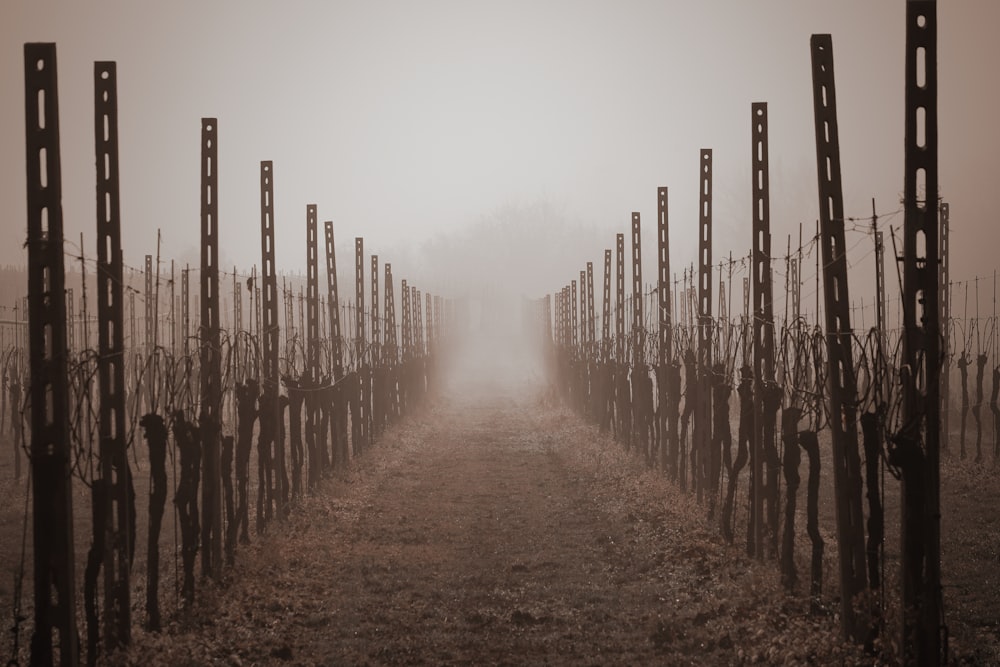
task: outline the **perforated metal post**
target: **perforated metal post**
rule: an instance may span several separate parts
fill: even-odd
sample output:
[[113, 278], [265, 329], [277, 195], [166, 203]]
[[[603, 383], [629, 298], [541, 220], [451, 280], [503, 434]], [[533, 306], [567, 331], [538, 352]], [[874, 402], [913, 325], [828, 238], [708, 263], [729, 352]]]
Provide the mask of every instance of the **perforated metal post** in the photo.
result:
[[439, 344], [445, 334], [443, 312], [443, 307], [444, 299], [439, 295], [435, 295], [434, 298], [435, 339], [437, 344]]
[[343, 361], [342, 338], [339, 304], [334, 231], [332, 221], [326, 221], [324, 225], [325, 229], [325, 242], [327, 285], [328, 291], [327, 302], [332, 353], [333, 375], [334, 381], [339, 380], [343, 372]]
[[587, 294], [587, 343], [589, 348], [593, 348], [595, 341], [595, 322], [593, 262], [587, 262], [586, 276]]
[[145, 353], [148, 355], [153, 353], [154, 343], [154, 323], [155, 321], [153, 291], [153, 276], [152, 255], [145, 255], [144, 272], [144, 341]]
[[[132, 521], [129, 499], [129, 474], [126, 444], [123, 296], [123, 273], [119, 195], [116, 64], [112, 62], [97, 62], [95, 66], [95, 141], [96, 163], [98, 338], [98, 375], [100, 394], [100, 471], [106, 493], [103, 514], [106, 518], [104, 529], [104, 648], [109, 651], [130, 642], [131, 616], [129, 580], [131, 546], [135, 538], [131, 531]], [[151, 290], [151, 257], [147, 255], [147, 295]], [[151, 334], [147, 323], [147, 338]], [[147, 300], [147, 314], [151, 310]]]
[[395, 366], [398, 362], [398, 352], [397, 348], [394, 294], [391, 264], [387, 262], [384, 266], [384, 287], [385, 329], [384, 358], [390, 366]]
[[570, 343], [575, 356], [578, 346], [578, 317], [577, 294], [577, 280], [571, 281], [571, 301], [569, 305], [570, 311], [569, 325], [570, 329]]
[[616, 360], [620, 363], [626, 363], [625, 356], [625, 317], [624, 270], [624, 234], [618, 233], [616, 237], [616, 306], [615, 310], [616, 354]]
[[56, 44], [24, 44], [28, 278], [28, 300], [31, 421], [31, 466], [33, 497], [33, 519], [35, 626], [31, 649], [31, 664], [52, 665], [54, 644], [58, 646], [61, 665], [76, 665], [79, 659], [75, 618], [74, 553], [71, 487], [64, 287], [63, 237], [56, 58]]
[[[794, 257], [790, 259], [790, 293], [792, 301], [792, 321], [798, 323], [801, 315], [800, 288], [800, 264], [798, 258]], [[879, 233], [879, 240], [881, 237], [881, 233]]]
[[602, 338], [601, 355], [604, 362], [609, 359], [611, 352], [610, 344], [611, 340], [611, 291], [612, 253], [611, 249], [605, 249], [604, 254], [604, 269], [603, 292], [602, 315]]
[[586, 320], [587, 302], [586, 271], [584, 270], [579, 273], [579, 286], [580, 292], [579, 297], [579, 328], [581, 356], [585, 354], [587, 347], [587, 324]]
[[632, 247], [632, 285], [633, 319], [632, 325], [633, 331], [633, 362], [637, 368], [644, 363], [643, 355], [644, 343], [644, 325], [642, 291], [641, 244], [641, 231], [640, 216], [639, 212], [633, 212], [631, 220]]
[[170, 352], [172, 356], [176, 357], [178, 351], [177, 344], [178, 335], [177, 316], [178, 306], [176, 294], [175, 261], [171, 259], [170, 282], [170, 311], [169, 315], [170, 321], [170, 330], [171, 334], [170, 341]]
[[181, 273], [181, 317], [182, 347], [184, 356], [188, 358], [190, 345], [189, 341], [190, 337], [190, 301], [189, 266], [186, 264]]
[[708, 467], [711, 444], [711, 397], [712, 339], [713, 328], [712, 315], [712, 162], [713, 154], [711, 149], [701, 149], [699, 164], [699, 241], [697, 306], [698, 328], [698, 398], [695, 413], [695, 446], [692, 450], [692, 463], [697, 456], [697, 474], [695, 478], [695, 487], [699, 499], [708, 476]]
[[402, 312], [401, 333], [402, 357], [404, 362], [409, 360], [413, 353], [413, 346], [412, 323], [409, 293], [407, 280], [403, 279], [401, 282], [401, 300]]
[[201, 411], [199, 419], [203, 443], [202, 524], [201, 562], [203, 575], [217, 577], [221, 572], [222, 563], [220, 469], [221, 393], [221, 365], [219, 316], [218, 243], [218, 134], [217, 119], [203, 117], [201, 139], [201, 356], [200, 362], [201, 390]]
[[658, 187], [658, 222], [657, 226], [658, 244], [658, 272], [659, 338], [659, 363], [664, 366], [672, 361], [672, 331], [669, 245], [668, 187]]
[[555, 330], [554, 340], [557, 347], [562, 347], [563, 343], [562, 328], [562, 301], [563, 289], [554, 294], [555, 306], [554, 324]]
[[[544, 302], [544, 339], [547, 344], [552, 341], [552, 302], [551, 295], [546, 294]], [[450, 322], [445, 324], [450, 327]], [[451, 304], [450, 300], [446, 303]]]
[[[260, 334], [263, 340], [263, 396], [271, 401], [270, 405], [261, 405], [261, 410], [269, 409], [273, 412], [275, 425], [281, 419], [279, 354], [280, 350], [280, 332], [278, 298], [275, 261], [274, 174], [272, 161], [260, 161], [262, 291], [262, 328]], [[284, 509], [289, 493], [285, 469], [284, 438], [275, 437], [275, 470], [279, 507], [278, 518], [284, 518]]]
[[363, 315], [364, 301], [364, 241], [362, 237], [355, 237], [355, 254], [356, 306], [358, 311], [355, 320], [356, 355], [358, 365], [363, 366], [365, 362], [366, 343], [365, 338], [365, 319]]
[[413, 311], [411, 314], [413, 318], [414, 330], [414, 343], [417, 351], [417, 355], [423, 357], [426, 353], [424, 330], [424, 324], [421, 297], [421, 292], [415, 287], [411, 287], [411, 294], [413, 301]]
[[379, 264], [378, 255], [371, 255], [371, 313], [372, 365], [378, 365], [381, 361], [380, 356], [381, 348], [380, 350], [381, 341], [379, 321], [379, 277], [378, 272]]
[[431, 294], [425, 293], [426, 309], [427, 346], [428, 354], [433, 354], [436, 346], [436, 331], [434, 326], [435, 320], [433, 310], [433, 298]]
[[307, 261], [306, 328], [307, 369], [309, 376], [313, 382], [318, 382], [319, 378], [320, 341], [319, 330], [318, 258], [318, 226], [317, 207], [314, 203], [307, 206]]
[[[764, 409], [765, 397], [774, 380], [773, 295], [771, 279], [771, 239], [769, 209], [769, 168], [767, 103], [753, 103], [751, 108], [753, 228], [751, 285], [753, 302], [754, 432], [751, 442], [753, 487], [751, 514], [754, 552], [758, 559], [763, 557], [763, 529], [765, 521], [763, 507], [765, 491], [764, 469], [765, 450], [774, 444], [766, 441], [774, 426], [764, 424], [769, 412]], [[771, 499], [772, 508], [776, 499]]]
[[943, 663], [940, 573], [940, 370], [938, 181], [937, 74], [937, 4], [935, 0], [908, 0], [906, 14], [904, 203], [903, 282], [902, 308], [904, 321], [903, 426], [891, 455], [902, 471], [902, 588], [904, 661], [922, 664]]
[[67, 349], [71, 357], [75, 349], [74, 332], [74, 296], [72, 288], [65, 290], [67, 318]]
[[400, 414], [399, 376], [397, 370], [399, 363], [399, 353], [397, 342], [394, 294], [391, 264], [386, 262], [384, 266], [384, 307], [385, 311], [384, 320], [384, 337], [383, 360], [389, 370], [386, 389], [388, 403], [386, 407], [388, 420], [392, 420]]
[[941, 202], [940, 208], [939, 254], [940, 258], [939, 297], [939, 307], [940, 311], [939, 328], [941, 335], [941, 341], [942, 359], [944, 371], [940, 379], [941, 395], [941, 447], [947, 451], [949, 436], [950, 374], [949, 370], [951, 361], [947, 359], [950, 349], [950, 310], [949, 287], [950, 276], [949, 241], [950, 207], [949, 203]]
[[811, 43], [813, 87], [820, 221], [820, 234], [824, 280], [823, 285], [828, 353], [828, 385], [830, 389], [830, 413], [841, 590], [841, 617], [844, 636], [861, 642], [867, 634], [867, 621], [854, 610], [853, 599], [866, 590], [867, 580], [863, 519], [861, 466], [857, 440], [856, 393], [852, 349], [852, 337], [844, 229], [844, 220], [832, 45], [831, 35], [812, 35]]

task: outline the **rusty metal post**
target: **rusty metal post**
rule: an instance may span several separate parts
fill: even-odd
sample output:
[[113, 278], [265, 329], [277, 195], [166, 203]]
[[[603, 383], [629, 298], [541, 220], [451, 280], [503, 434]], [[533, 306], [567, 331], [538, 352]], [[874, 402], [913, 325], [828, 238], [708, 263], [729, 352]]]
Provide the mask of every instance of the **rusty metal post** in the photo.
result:
[[201, 385], [201, 411], [199, 419], [203, 443], [202, 524], [201, 562], [203, 575], [217, 577], [221, 572], [222, 558], [220, 450], [221, 414], [221, 365], [219, 316], [218, 242], [218, 136], [217, 119], [203, 117], [201, 139], [201, 359], [200, 367]]
[[[95, 93], [95, 145], [97, 172], [97, 282], [98, 304], [98, 374], [100, 393], [100, 473], [105, 489], [103, 515], [106, 519], [104, 529], [104, 649], [109, 652], [130, 642], [131, 620], [129, 577], [133, 541], [131, 508], [129, 502], [130, 474], [127, 456], [124, 351], [123, 292], [123, 272], [119, 194], [116, 64], [112, 62], [97, 62], [94, 71]], [[147, 299], [150, 291], [151, 257], [146, 255]]]
[[844, 636], [860, 643], [868, 634], [868, 621], [855, 612], [854, 599], [867, 588], [861, 468], [857, 439], [856, 388], [853, 363], [843, 206], [832, 43], [831, 35], [812, 35], [811, 41], [813, 88], [823, 275], [823, 285], [828, 353], [828, 385], [831, 391], [830, 404], [832, 443], [841, 591], [841, 620]]
[[937, 4], [935, 0], [908, 0], [906, 13], [904, 205], [903, 276], [904, 361], [903, 384], [903, 426], [889, 455], [902, 472], [902, 555], [901, 562], [904, 661], [922, 664], [941, 664], [946, 656], [942, 644], [943, 627], [940, 578], [940, 362], [939, 283], [937, 76]]
[[31, 417], [31, 464], [33, 492], [33, 519], [35, 626], [31, 649], [31, 664], [52, 665], [54, 645], [58, 645], [61, 665], [77, 665], [79, 656], [75, 611], [74, 554], [70, 458], [64, 274], [56, 47], [50, 44], [24, 44], [28, 271], [29, 352]]

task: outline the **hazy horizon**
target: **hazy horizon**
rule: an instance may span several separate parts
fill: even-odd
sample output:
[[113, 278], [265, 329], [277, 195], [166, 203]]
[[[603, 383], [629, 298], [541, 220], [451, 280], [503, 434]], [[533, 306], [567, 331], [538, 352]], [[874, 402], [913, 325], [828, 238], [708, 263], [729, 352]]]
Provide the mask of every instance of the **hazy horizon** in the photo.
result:
[[[334, 220], [341, 270], [353, 263], [353, 237], [364, 236], [366, 250], [393, 264], [394, 275], [439, 291], [488, 283], [506, 270], [513, 291], [536, 296], [557, 291], [592, 260], [596, 279], [616, 233], [628, 233], [631, 211], [643, 214], [644, 279], [655, 279], [655, 198], [658, 185], [670, 187], [671, 267], [678, 273], [695, 259], [698, 150], [714, 150], [714, 261], [745, 253], [750, 243], [750, 104], [769, 102], [773, 254], [784, 256], [789, 233], [797, 246], [800, 222], [809, 241], [817, 207], [809, 48], [810, 33], [833, 35], [846, 215], [867, 219], [874, 197], [891, 257], [888, 225], [902, 226], [904, 1], [874, 3], [773, 0], [755, 3], [604, 2], [424, 3], [356, 2], [130, 4], [104, 1], [79, 5], [18, 0], [0, 8], [4, 51], [0, 72], [7, 94], [0, 102], [0, 195], [8, 203], [6, 228], [21, 240], [25, 229], [23, 43], [54, 40], [58, 49], [63, 201], [67, 253], [94, 253], [93, 61], [117, 61], [123, 243], [126, 264], [141, 268], [143, 255], [156, 253], [157, 228], [163, 232], [162, 258], [198, 264], [198, 154], [201, 117], [219, 118], [220, 265], [246, 271], [259, 262], [259, 161], [274, 160], [277, 269], [293, 273], [305, 269], [305, 205], [317, 203], [320, 220]], [[1000, 20], [1000, 4], [983, 1], [938, 4], [940, 195], [952, 205], [952, 279], [962, 280], [993, 271], [990, 187], [997, 180], [1000, 134], [994, 128], [990, 28]], [[871, 243], [861, 219], [847, 231], [853, 295], [870, 295]], [[27, 262], [21, 242], [0, 245], [0, 266]], [[784, 263], [776, 265], [776, 302], [780, 299]], [[811, 278], [813, 255], [802, 271]]]

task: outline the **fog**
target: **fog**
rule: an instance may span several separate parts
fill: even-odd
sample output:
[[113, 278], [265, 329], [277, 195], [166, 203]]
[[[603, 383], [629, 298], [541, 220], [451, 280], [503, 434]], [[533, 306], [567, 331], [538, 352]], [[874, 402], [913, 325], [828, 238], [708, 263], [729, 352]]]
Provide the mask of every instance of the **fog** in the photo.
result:
[[[343, 270], [352, 266], [352, 238], [365, 236], [366, 250], [393, 264], [394, 275], [443, 294], [506, 292], [508, 300], [554, 292], [593, 260], [599, 277], [603, 253], [628, 226], [632, 210], [644, 216], [644, 274], [653, 279], [656, 187], [670, 187], [671, 260], [678, 272], [695, 258], [698, 150], [714, 148], [715, 258], [744, 253], [750, 242], [750, 104], [769, 102], [772, 223], [776, 255], [804, 222], [807, 242], [816, 216], [815, 164], [808, 42], [811, 32], [830, 32], [834, 41], [846, 215], [870, 217], [872, 197], [885, 225], [901, 225], [902, 155], [904, 2], [769, 0], [762, 2], [469, 2], [127, 3], [104, 0], [80, 4], [15, 0], [0, 7], [0, 86], [0, 190], [10, 242], [0, 245], [0, 264], [25, 265], [25, 212], [23, 89], [23, 42], [57, 42], [66, 251], [94, 255], [93, 61], [118, 61], [123, 241], [126, 263], [139, 268], [163, 231], [162, 257], [197, 265], [199, 118], [219, 118], [220, 265], [248, 270], [259, 261], [259, 160], [274, 160], [277, 269], [291, 274], [305, 270], [305, 205], [316, 202], [320, 220], [334, 220]], [[1000, 23], [1000, 3], [966, 0], [939, 5], [941, 196], [952, 205], [954, 280], [989, 274], [995, 265], [992, 185], [1000, 178], [992, 27]], [[870, 283], [871, 242], [852, 226], [847, 239], [852, 276]]]

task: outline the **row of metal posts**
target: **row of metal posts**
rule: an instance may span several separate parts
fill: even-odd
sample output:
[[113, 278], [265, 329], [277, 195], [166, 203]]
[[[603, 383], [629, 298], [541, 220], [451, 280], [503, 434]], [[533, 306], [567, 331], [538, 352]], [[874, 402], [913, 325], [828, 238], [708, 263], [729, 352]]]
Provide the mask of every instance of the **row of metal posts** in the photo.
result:
[[[641, 243], [639, 213], [632, 213], [632, 328], [626, 339], [624, 315], [624, 236], [616, 235], [615, 337], [610, 337], [610, 296], [611, 250], [605, 250], [603, 340], [595, 341], [592, 266], [580, 272], [578, 308], [576, 279], [553, 295], [551, 362], [557, 388], [574, 408], [613, 432], [628, 447], [637, 447], [651, 464], [659, 464], [684, 487], [684, 445], [688, 414], [694, 418], [691, 458], [692, 483], [699, 500], [705, 490], [714, 501], [719, 472], [712, 429], [711, 150], [701, 152], [697, 313], [697, 342], [687, 339], [685, 401], [680, 442], [673, 427], [681, 397], [679, 364], [673, 357], [665, 187], [659, 190], [658, 270], [659, 332], [655, 402], [647, 362], [641, 288]], [[904, 658], [909, 662], [937, 664], [944, 654], [940, 606], [939, 481], [939, 280], [947, 265], [938, 266], [940, 229], [937, 208], [935, 3], [931, 0], [911, 0], [907, 4], [906, 172], [904, 195], [906, 222], [903, 261], [904, 361], [901, 380], [904, 392], [904, 428], [890, 439], [889, 459], [903, 474], [903, 570], [902, 585]], [[857, 605], [870, 586], [880, 585], [866, 571], [877, 562], [865, 545], [862, 469], [858, 443], [857, 390], [852, 349], [854, 338], [851, 324], [831, 36], [814, 34], [811, 41], [825, 324], [826, 354], [840, 580], [840, 612], [844, 637], [869, 644], [874, 636], [872, 615]], [[778, 530], [772, 530], [765, 548], [763, 527], [778, 525], [777, 477], [781, 460], [773, 444], [781, 391], [775, 380], [768, 188], [766, 104], [752, 105], [753, 166], [753, 436], [751, 440], [750, 552], [758, 557], [776, 551]], [[799, 409], [793, 400], [781, 425], [795, 443]], [[877, 558], [881, 536], [881, 515], [872, 529]], [[877, 501], [877, 481], [870, 472], [869, 485]], [[869, 451], [869, 468], [877, 459], [877, 449]], [[870, 512], [882, 512], [874, 501]]]
[[[338, 402], [339, 428], [332, 428], [334, 463], [346, 464], [349, 453], [346, 435], [348, 420], [355, 425], [350, 444], [355, 456], [397, 418], [418, 406], [434, 382], [436, 357], [452, 327], [452, 302], [426, 293], [426, 329], [420, 290], [403, 280], [403, 346], [397, 349], [391, 265], [385, 264], [385, 336], [379, 330], [378, 257], [372, 257], [372, 337], [369, 345], [364, 332], [362, 240], [358, 238], [357, 367], [343, 368], [332, 225], [327, 222], [329, 340], [318, 337], [315, 206], [307, 208], [309, 284], [306, 375], [300, 379], [279, 376], [279, 336], [273, 212], [273, 164], [261, 162], [262, 285], [257, 327], [261, 340], [262, 393], [259, 399], [261, 462], [274, 469], [274, 481], [267, 477], [267, 512], [273, 504], [280, 519], [288, 508], [284, 444], [284, 403], [280, 390], [309, 392], [306, 440], [323, 441], [316, 415], [324, 409], [323, 400]], [[55, 44], [25, 44], [25, 77], [29, 276], [28, 306], [35, 599], [35, 627], [31, 642], [31, 664], [79, 664], [80, 652], [76, 621], [67, 365], [67, 300], [64, 285], [56, 62]], [[129, 573], [134, 556], [135, 508], [132, 476], [127, 459], [124, 294], [118, 179], [117, 91], [115, 63], [95, 63], [95, 135], [97, 175], [98, 352], [100, 473], [93, 486], [93, 553], [104, 561], [103, 639], [88, 631], [89, 662], [94, 663], [98, 640], [108, 652], [129, 642], [131, 621]], [[223, 403], [218, 256], [218, 122], [202, 118], [201, 151], [201, 316], [198, 324], [200, 409], [196, 419], [179, 411], [171, 415], [183, 462], [177, 503], [194, 510], [199, 475], [202, 480], [201, 536], [183, 534], [185, 562], [200, 548], [203, 575], [217, 577], [223, 569], [222, 546], [241, 519], [231, 514], [231, 484], [222, 478]], [[144, 349], [152, 355], [158, 339], [152, 256], [146, 258]], [[188, 269], [183, 270], [181, 304], [184, 348], [190, 334]], [[321, 376], [320, 350], [331, 350], [332, 366]], [[310, 450], [309, 470], [324, 466], [316, 448]], [[150, 559], [154, 556], [159, 518], [150, 534]], [[234, 293], [234, 321], [242, 321], [242, 305]], [[188, 472], [191, 451], [199, 452], [192, 479]], [[152, 448], [154, 435], [145, 416], [143, 422]], [[195, 449], [182, 449], [193, 436]]]

